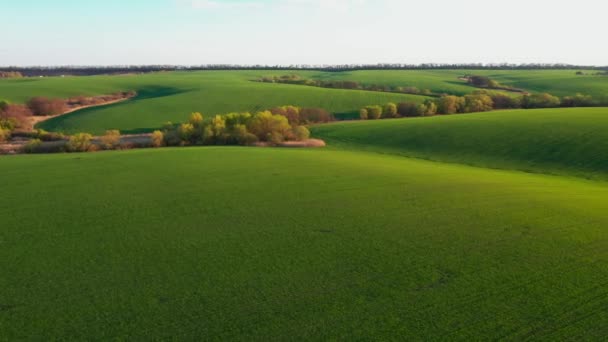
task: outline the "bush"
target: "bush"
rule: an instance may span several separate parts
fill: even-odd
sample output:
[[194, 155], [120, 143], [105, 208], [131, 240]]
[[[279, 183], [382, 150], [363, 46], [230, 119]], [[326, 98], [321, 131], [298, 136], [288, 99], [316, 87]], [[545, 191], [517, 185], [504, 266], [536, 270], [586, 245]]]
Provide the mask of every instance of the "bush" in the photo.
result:
[[559, 107], [561, 103], [559, 98], [547, 93], [542, 93], [540, 94], [527, 94], [522, 97], [522, 108], [532, 109], [535, 108], [552, 108]]
[[596, 104], [591, 96], [578, 93], [574, 96], [567, 96], [562, 99], [561, 104], [562, 107], [588, 107], [593, 106]]
[[66, 103], [63, 99], [50, 99], [43, 97], [34, 97], [28, 101], [27, 105], [30, 109], [34, 115], [38, 115], [42, 116], [62, 114], [65, 111]]
[[61, 133], [51, 132], [44, 131], [46, 130], [38, 129], [36, 133], [37, 138], [45, 142], [56, 141], [65, 140], [65, 136]]
[[189, 123], [194, 127], [196, 128], [200, 128], [203, 122], [203, 118], [202, 114], [198, 112], [195, 112], [190, 115], [188, 122]]
[[436, 114], [437, 112], [437, 108], [438, 108], [435, 102], [431, 100], [426, 100], [424, 103], [425, 107], [426, 107], [423, 115], [426, 116], [432, 116]]
[[35, 139], [28, 141], [23, 147], [23, 152], [28, 153], [37, 153], [40, 148], [42, 144], [42, 141], [39, 139]]
[[464, 98], [456, 96], [451, 95], [447, 95], [441, 97], [438, 101], [438, 113], [443, 114], [451, 114], [460, 113], [464, 112], [465, 102]]
[[359, 112], [359, 116], [361, 120], [367, 120], [369, 116], [368, 115], [368, 110], [365, 108], [361, 108]]
[[332, 114], [324, 109], [320, 108], [301, 108], [299, 114], [300, 120], [300, 124], [305, 123], [303, 124], [314, 123], [323, 123], [330, 122], [335, 120]]
[[413, 102], [400, 102], [397, 107], [398, 113], [400, 116], [409, 117], [417, 116], [417, 104]]
[[383, 110], [383, 117], [386, 118], [397, 118], [398, 116], [398, 114], [397, 105], [393, 103], [390, 103], [386, 104]]
[[108, 150], [114, 149], [118, 147], [119, 146], [121, 137], [120, 136], [120, 131], [116, 130], [109, 130], [107, 131], [106, 131], [105, 135], [100, 138], [102, 148]]
[[6, 124], [7, 122], [11, 122], [14, 127], [10, 129], [19, 128], [30, 128], [30, 123], [28, 117], [32, 116], [32, 112], [28, 107], [24, 105], [14, 104], [4, 104], [3, 108], [0, 112], [0, 121], [2, 121]]
[[382, 115], [382, 107], [377, 105], [373, 106], [369, 106], [365, 107], [368, 113], [368, 118], [372, 120], [380, 119]]
[[11, 132], [9, 129], [1, 128], [0, 126], [0, 142], [5, 142], [9, 140], [11, 136]]
[[465, 107], [464, 111], [467, 113], [478, 112], [491, 111], [493, 108], [493, 102], [490, 96], [483, 94], [474, 94], [472, 95], [467, 95], [464, 97], [465, 101]]
[[294, 135], [296, 140], [301, 141], [308, 140], [310, 137], [310, 131], [304, 126], [298, 126], [293, 129]]
[[184, 123], [179, 126], [177, 130], [177, 134], [179, 138], [182, 145], [186, 145], [192, 143], [195, 130], [194, 126], [190, 123]]
[[163, 132], [159, 131], [160, 130], [155, 130], [151, 135], [151, 145], [154, 147], [160, 147], [164, 145], [165, 139]]
[[91, 134], [85, 133], [77, 133], [79, 134], [72, 135], [69, 140], [66, 146], [69, 152], [85, 152], [95, 150], [91, 141], [93, 137]]
[[291, 129], [291, 128], [286, 117], [279, 115], [274, 115], [268, 111], [260, 112], [253, 116], [248, 128], [251, 133], [257, 136], [260, 141], [271, 141], [268, 139], [277, 139], [279, 134], [282, 142], [285, 136]]

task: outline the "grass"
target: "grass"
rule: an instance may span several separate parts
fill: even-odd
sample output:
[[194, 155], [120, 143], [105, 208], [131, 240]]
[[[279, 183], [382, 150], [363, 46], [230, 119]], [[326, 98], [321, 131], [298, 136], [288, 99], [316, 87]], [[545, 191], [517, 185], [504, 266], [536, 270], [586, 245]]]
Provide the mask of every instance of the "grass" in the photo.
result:
[[[26, 155], [0, 158], [4, 182], [0, 199], [0, 340], [200, 340], [531, 340], [599, 340], [608, 335], [608, 181], [608, 110], [601, 107], [497, 112], [424, 118], [337, 123], [313, 127], [313, 134], [329, 142], [327, 149], [292, 149], [213, 147], [138, 150], [84, 154]], [[136, 99], [102, 108], [88, 109], [43, 123], [47, 130], [100, 132], [112, 128], [136, 132], [157, 127], [166, 120], [181, 121], [194, 109], [209, 114], [258, 109], [285, 104], [326, 107], [345, 116], [363, 105], [423, 97], [248, 82], [269, 72], [240, 72], [163, 73], [133, 76], [0, 80], [0, 96], [19, 102], [36, 95], [64, 97], [134, 89], [140, 93]], [[454, 78], [463, 71], [365, 71], [348, 73], [305, 72], [306, 77], [348, 79], [466, 93], [475, 90]], [[569, 76], [570, 71], [496, 72], [491, 77], [519, 88], [575, 92], [582, 85], [600, 92], [604, 85], [594, 81], [576, 83], [590, 76]]]
[[123, 76], [104, 76], [0, 80], [0, 96], [14, 102], [24, 102], [33, 96], [68, 97], [79, 95], [96, 95], [128, 90], [137, 90], [141, 95], [130, 101], [105, 107], [88, 109], [42, 123], [38, 127], [51, 131], [61, 131], [66, 133], [87, 132], [100, 134], [109, 129], [118, 129], [127, 133], [147, 132], [159, 127], [167, 121], [183, 122], [192, 111], [200, 111], [208, 116], [236, 111], [255, 111], [286, 104], [326, 108], [342, 118], [351, 118], [357, 115], [359, 108], [368, 105], [405, 101], [422, 102], [426, 97], [375, 92], [329, 89], [283, 84], [270, 84], [250, 82], [263, 76], [296, 73], [306, 78], [329, 80], [352, 80], [367, 84], [402, 86], [415, 86], [421, 89], [429, 89], [436, 93], [465, 94], [477, 90], [457, 78], [467, 73], [487, 75], [503, 84], [535, 92], [549, 92], [559, 96], [572, 95], [578, 92], [604, 98], [608, 92], [608, 78], [588, 75], [576, 76], [574, 70], [508, 71], [426, 70], [327, 72], [282, 70], [272, 71], [242, 71], [173, 72]]
[[6, 180], [0, 202], [0, 289], [0, 338], [8, 340], [35, 339], [200, 339], [277, 340], [387, 339], [507, 339], [600, 339], [608, 333], [608, 250], [607, 183], [444, 164], [365, 152], [206, 147], [66, 155], [21, 156], [0, 159], [0, 167]]
[[321, 107], [334, 112], [338, 116], [352, 116], [363, 106], [368, 104], [407, 101], [422, 102], [426, 97], [408, 95], [361, 91], [337, 90], [281, 84], [267, 84], [250, 81], [262, 76], [264, 71], [208, 71], [206, 72], [179, 72], [124, 76], [107, 76], [4, 80], [0, 80], [0, 94], [15, 102], [23, 102], [34, 96], [67, 97], [82, 94], [86, 95], [110, 93], [116, 91], [135, 90], [139, 92], [139, 96], [132, 100], [104, 107], [90, 108], [44, 122], [37, 126], [49, 131], [59, 131], [67, 133], [86, 132], [100, 134], [109, 129], [117, 129], [129, 133], [147, 132], [159, 127], [167, 121], [184, 122], [192, 111], [199, 111], [208, 116], [238, 111], [257, 111], [287, 104], [310, 107]]
[[519, 170], [532, 172], [557, 174], [608, 180], [608, 157], [605, 152], [608, 148], [608, 108], [572, 108], [567, 109], [515, 110], [473, 114], [389, 120], [346, 122], [312, 127], [313, 136], [323, 139], [331, 146], [347, 149], [372, 151], [446, 162], [467, 164], [484, 167]]

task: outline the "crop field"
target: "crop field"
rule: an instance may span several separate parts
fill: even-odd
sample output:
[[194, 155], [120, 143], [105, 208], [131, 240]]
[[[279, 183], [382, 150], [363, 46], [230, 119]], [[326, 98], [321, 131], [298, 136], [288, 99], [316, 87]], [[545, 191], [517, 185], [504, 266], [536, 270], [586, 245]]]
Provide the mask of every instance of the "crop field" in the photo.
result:
[[565, 109], [516, 110], [423, 118], [346, 122], [335, 123], [313, 127], [313, 135], [325, 140], [330, 146], [353, 150], [371, 151], [439, 161], [472, 165], [491, 168], [510, 169], [532, 172], [575, 176], [608, 180], [608, 108], [569, 108]]
[[361, 106], [406, 101], [422, 102], [426, 98], [422, 96], [365, 91], [319, 88], [294, 85], [251, 82], [261, 77], [294, 73], [306, 78], [324, 80], [352, 80], [367, 84], [402, 86], [414, 86], [420, 89], [429, 89], [436, 93], [463, 95], [478, 90], [458, 78], [468, 73], [488, 75], [504, 84], [535, 92], [547, 91], [562, 96], [583, 93], [602, 98], [608, 93], [607, 77], [589, 75], [577, 76], [573, 70], [511, 71], [422, 70], [332, 72], [261, 70], [257, 71], [230, 71], [174, 72], [137, 75], [0, 80], [0, 97], [14, 102], [24, 102], [34, 96], [60, 97], [64, 98], [81, 95], [99, 95], [119, 91], [136, 90], [140, 95], [129, 101], [102, 107], [87, 109], [41, 123], [39, 127], [49, 131], [61, 131], [67, 133], [87, 132], [99, 134], [109, 129], [118, 129], [126, 133], [148, 132], [168, 121], [179, 122], [185, 120], [192, 111], [199, 111], [208, 116], [238, 111], [256, 111], [287, 104], [308, 107], [320, 107], [331, 111], [338, 117], [354, 117]]
[[[608, 332], [608, 107], [498, 111], [414, 118], [340, 122], [311, 126], [312, 136], [326, 141], [326, 148], [300, 149], [213, 146], [146, 149], [89, 153], [2, 156], [0, 162], [3, 185], [0, 200], [0, 340], [328, 340], [603, 340]], [[195, 109], [207, 115], [258, 109], [287, 104], [324, 107], [337, 114], [353, 113], [361, 106], [405, 99], [422, 102], [423, 96], [250, 82], [260, 76], [285, 74], [291, 71], [164, 72], [142, 75], [0, 80], [0, 97], [19, 103], [33, 96], [71, 97], [137, 89], [139, 96], [126, 102], [74, 112], [40, 124], [47, 130], [99, 133], [114, 127], [127, 133], [153, 130], [166, 121], [183, 121]], [[310, 79], [352, 79], [364, 83], [395, 84], [463, 94], [477, 90], [457, 78], [463, 71], [418, 71], [296, 72]], [[563, 71], [480, 71], [505, 84], [558, 94], [593, 93], [601, 97], [608, 82]]]
[[608, 248], [607, 183], [444, 164], [373, 153], [332, 150], [296, 150], [212, 147], [202, 148], [144, 150], [78, 155], [23, 156], [0, 159], [7, 190], [0, 199], [3, 220], [0, 255], [0, 330], [6, 340], [39, 338], [83, 339], [93, 336], [102, 339], [196, 338], [204, 335], [212, 339], [363, 339], [451, 338], [456, 339], [597, 338], [608, 335]]

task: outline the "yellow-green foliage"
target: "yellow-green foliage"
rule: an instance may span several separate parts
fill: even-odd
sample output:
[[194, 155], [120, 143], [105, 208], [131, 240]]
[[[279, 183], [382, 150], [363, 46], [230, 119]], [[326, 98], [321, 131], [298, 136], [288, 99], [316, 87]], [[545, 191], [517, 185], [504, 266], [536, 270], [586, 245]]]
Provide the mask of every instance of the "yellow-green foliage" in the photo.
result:
[[3, 142], [8, 140], [9, 138], [10, 140], [11, 132], [11, 131], [7, 129], [1, 128], [0, 126], [0, 142]]
[[37, 152], [41, 145], [42, 145], [42, 141], [39, 139], [33, 139], [29, 141], [23, 146], [23, 151], [26, 153], [33, 153]]
[[156, 130], [151, 134], [152, 146], [155, 147], [160, 147], [164, 145], [164, 135], [162, 131]]
[[92, 150], [92, 142], [93, 135], [86, 133], [78, 133], [71, 136], [66, 146], [69, 152], [84, 152]]
[[105, 135], [100, 138], [101, 145], [103, 149], [109, 150], [113, 149], [119, 146], [120, 142], [120, 131], [116, 130], [110, 130], [106, 131]]

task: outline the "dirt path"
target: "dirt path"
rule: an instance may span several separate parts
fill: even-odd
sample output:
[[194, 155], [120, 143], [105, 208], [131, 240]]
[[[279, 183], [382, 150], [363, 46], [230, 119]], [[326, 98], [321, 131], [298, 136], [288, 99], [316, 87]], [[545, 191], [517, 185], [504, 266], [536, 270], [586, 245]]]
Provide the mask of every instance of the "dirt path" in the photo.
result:
[[80, 106], [72, 107], [60, 114], [47, 116], [31, 116], [29, 119], [33, 128], [37, 124], [54, 118], [72, 113], [80, 110], [89, 108], [105, 106], [121, 102], [126, 101], [133, 97], [126, 97], [128, 98], [123, 98], [102, 103], [84, 106]]

